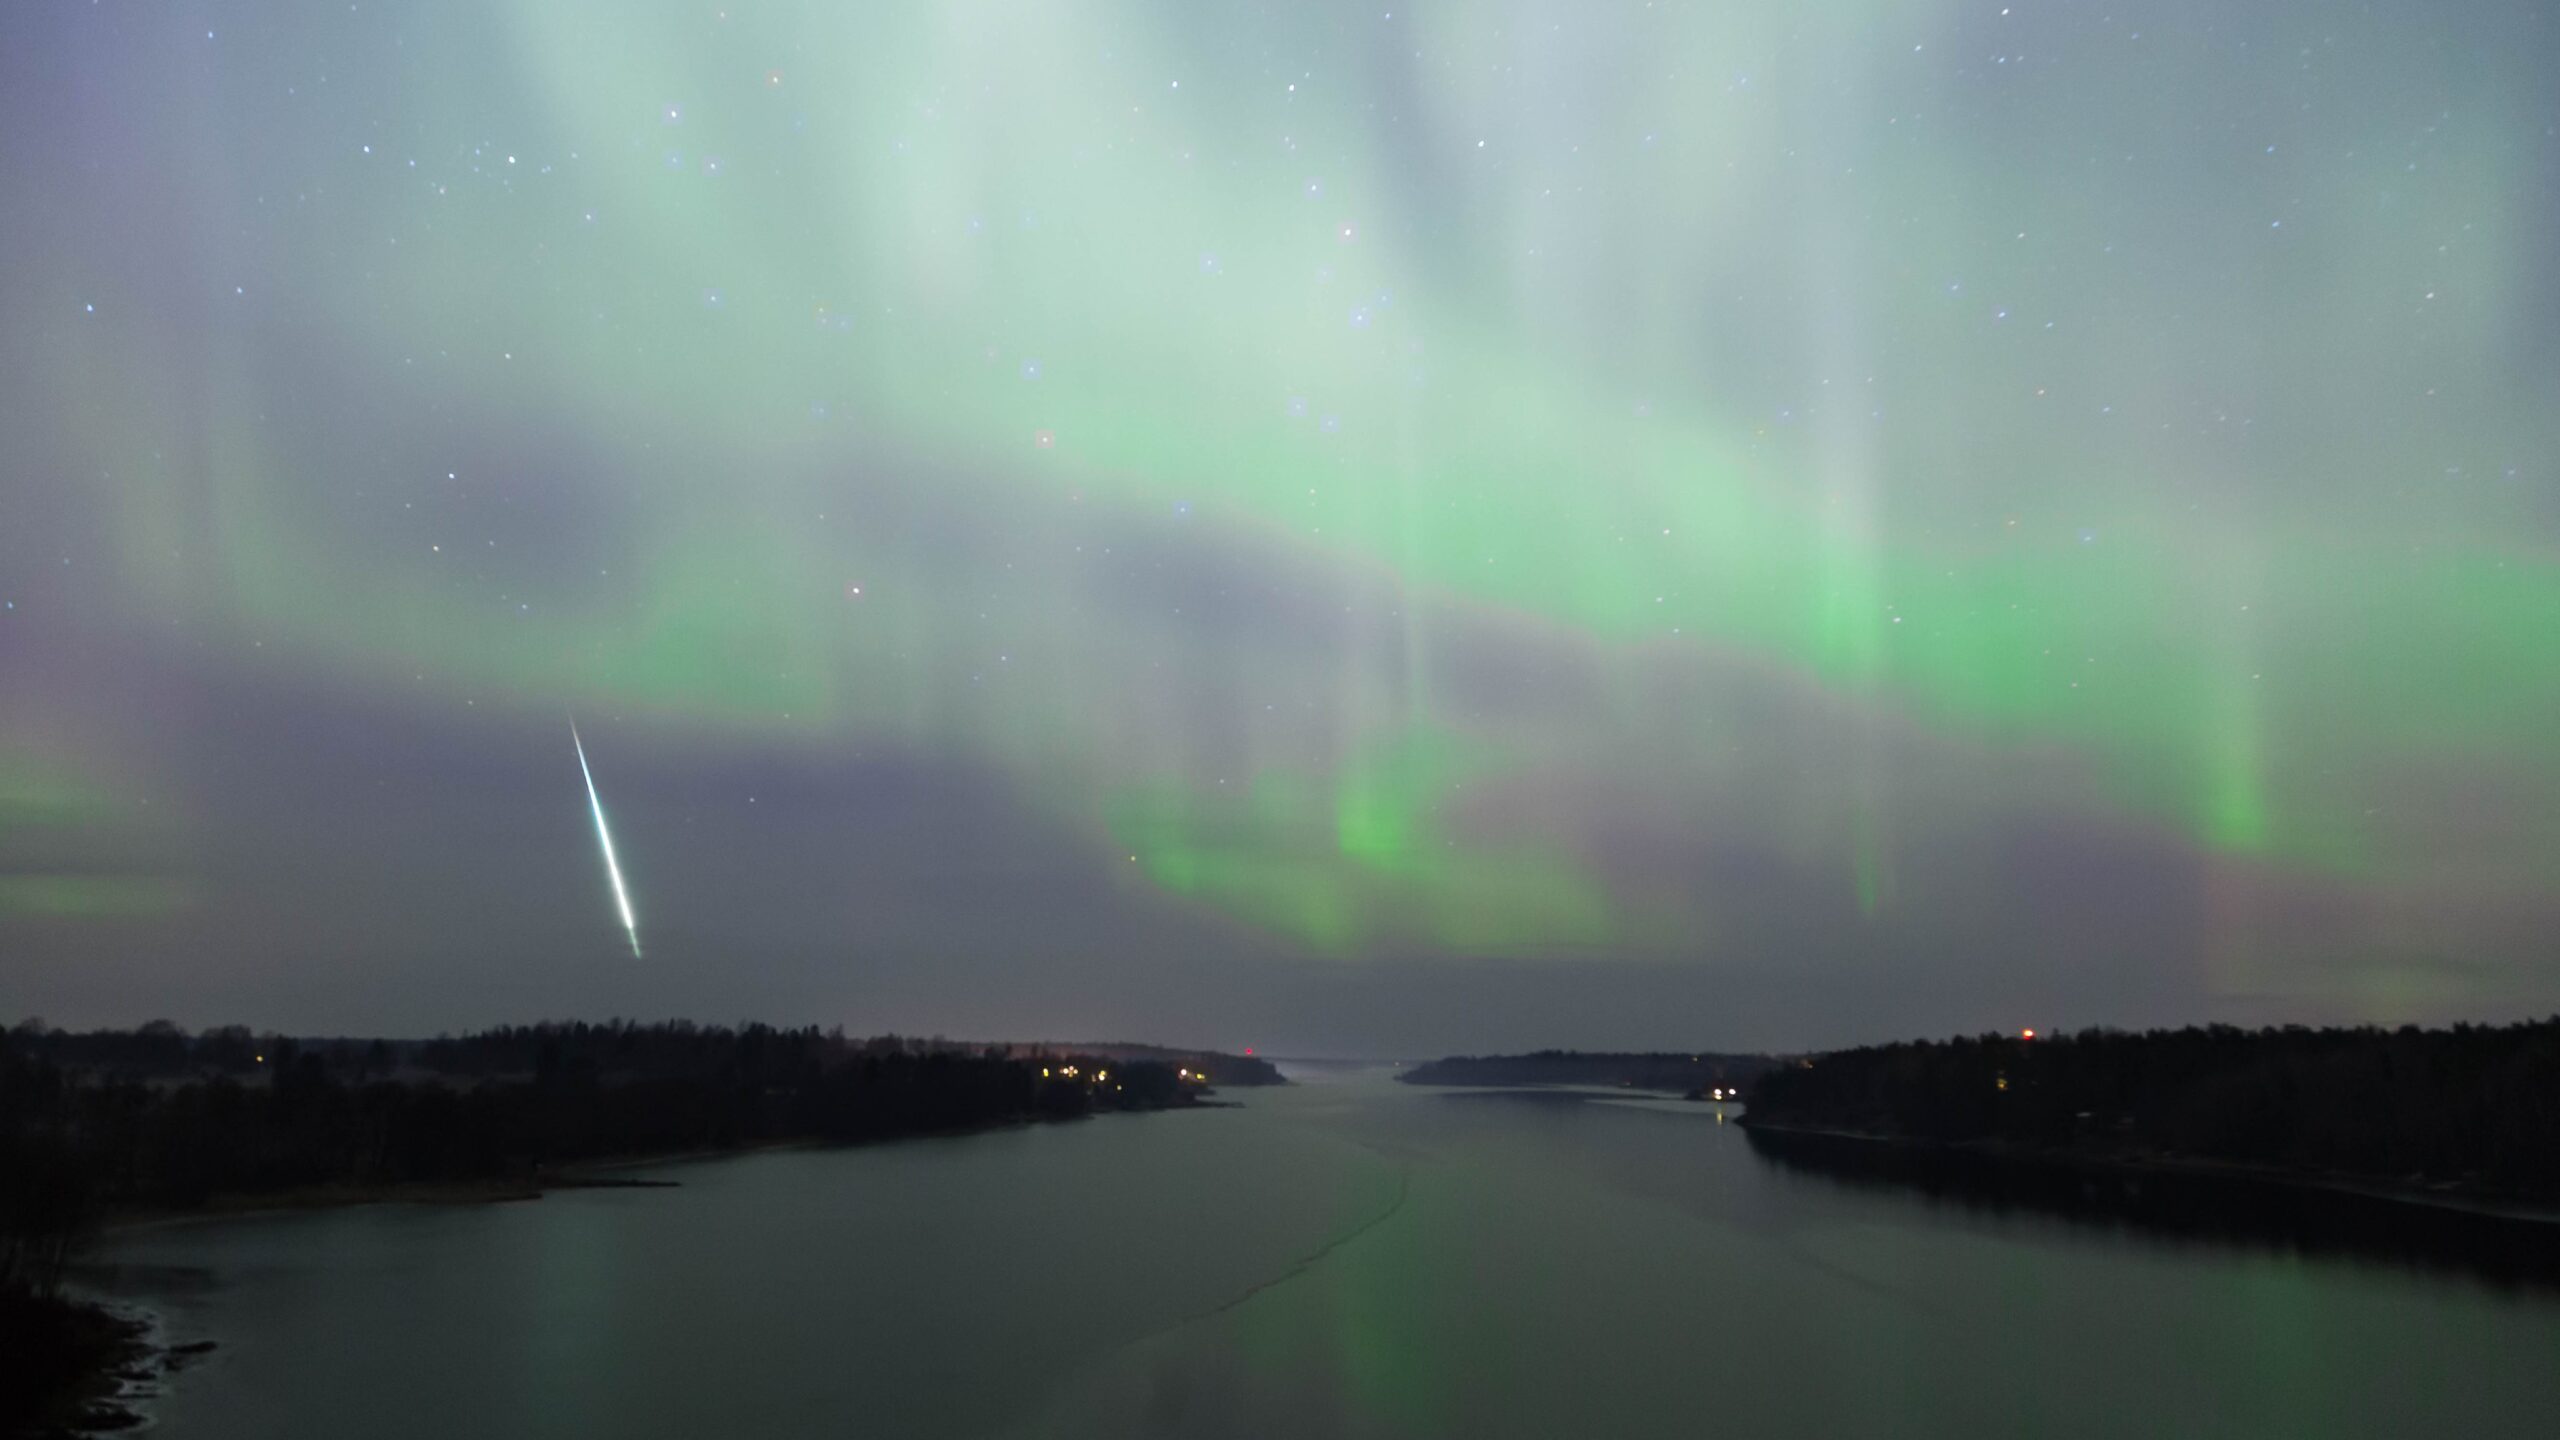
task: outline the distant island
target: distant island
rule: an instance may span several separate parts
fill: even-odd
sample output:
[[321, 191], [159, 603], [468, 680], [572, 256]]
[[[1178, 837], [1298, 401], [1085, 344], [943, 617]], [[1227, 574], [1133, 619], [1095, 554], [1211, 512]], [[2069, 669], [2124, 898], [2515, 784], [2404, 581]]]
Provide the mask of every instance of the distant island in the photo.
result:
[[1784, 1062], [1767, 1055], [1696, 1052], [1589, 1052], [1545, 1050], [1527, 1054], [1449, 1057], [1406, 1068], [1396, 1078], [1409, 1084], [1463, 1086], [1603, 1086], [1668, 1092], [1702, 1100], [1736, 1098], [1755, 1081]]
[[193, 1034], [165, 1021], [128, 1031], [63, 1032], [32, 1021], [0, 1034], [0, 1354], [0, 1435], [114, 1428], [111, 1376], [170, 1363], [145, 1351], [135, 1325], [59, 1294], [65, 1266], [80, 1245], [107, 1222], [234, 1210], [386, 1200], [530, 1199], [553, 1187], [643, 1183], [597, 1173], [610, 1164], [793, 1143], [860, 1143], [1117, 1112], [1198, 1107], [1220, 1086], [1286, 1083], [1270, 1064], [1252, 1057], [1139, 1045], [965, 1044], [894, 1036], [854, 1039], [832, 1029], [617, 1022], [538, 1024], [423, 1040], [263, 1037], [237, 1025]]
[[1874, 1046], [1819, 1055], [1769, 1070], [1749, 1089], [1746, 1126], [1782, 1144], [1788, 1136], [1880, 1141], [2053, 1165], [2168, 1170], [2304, 1183], [2476, 1209], [2543, 1211], [2560, 1201], [2560, 1019], [2501, 1026], [2237, 1029], [2227, 1026], [2148, 1031], [2087, 1030], [2067, 1036], [1997, 1035]]

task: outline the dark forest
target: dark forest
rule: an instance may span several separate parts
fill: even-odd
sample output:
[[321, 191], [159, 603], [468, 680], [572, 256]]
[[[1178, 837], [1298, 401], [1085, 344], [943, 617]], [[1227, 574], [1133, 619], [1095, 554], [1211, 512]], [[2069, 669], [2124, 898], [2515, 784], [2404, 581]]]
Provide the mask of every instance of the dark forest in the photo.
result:
[[886, 1036], [862, 1041], [815, 1029], [612, 1023], [543, 1024], [416, 1042], [261, 1038], [238, 1026], [191, 1035], [171, 1024], [77, 1034], [23, 1024], [0, 1040], [0, 1286], [47, 1289], [84, 1229], [107, 1213], [182, 1209], [259, 1197], [395, 1194], [405, 1187], [487, 1185], [529, 1191], [561, 1179], [561, 1167], [631, 1157], [719, 1151], [786, 1141], [855, 1142], [1197, 1103], [1231, 1058], [1133, 1059], [1014, 1047], [976, 1049]]
[[1748, 1124], [2118, 1160], [2181, 1159], [2521, 1198], [2560, 1198], [2560, 1017], [2506, 1026], [2457, 1025], [2449, 1029], [2203, 1027], [2133, 1033], [2105, 1029], [2038, 1038], [1995, 1035], [1891, 1044], [1831, 1053], [1768, 1072], [1751, 1090]]

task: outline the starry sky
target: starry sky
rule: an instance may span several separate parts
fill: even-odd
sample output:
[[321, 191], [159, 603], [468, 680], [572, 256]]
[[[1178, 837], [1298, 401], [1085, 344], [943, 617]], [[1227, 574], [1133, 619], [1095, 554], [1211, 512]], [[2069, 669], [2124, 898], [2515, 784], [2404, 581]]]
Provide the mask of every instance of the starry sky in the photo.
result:
[[[2505, 1018], [2560, 1006], [2560, 22], [2543, 3], [1490, 3], [1378, 4], [108, 3], [0, 13], [0, 1015], [410, 1034], [546, 1015], [748, 1017], [949, 1035], [1123, 1037], [1341, 1054], [1580, 1046], [1791, 1046], [2020, 1025]], [[574, 716], [612, 824], [646, 954], [626, 946], [571, 746]]]

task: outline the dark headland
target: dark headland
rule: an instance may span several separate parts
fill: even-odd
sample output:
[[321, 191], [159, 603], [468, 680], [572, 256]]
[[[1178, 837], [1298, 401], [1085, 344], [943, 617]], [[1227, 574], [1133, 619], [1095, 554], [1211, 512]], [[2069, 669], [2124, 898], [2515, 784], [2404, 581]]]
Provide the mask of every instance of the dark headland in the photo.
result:
[[2223, 1026], [2132, 1033], [2110, 1030], [1911, 1041], [1793, 1057], [1673, 1052], [1457, 1056], [1412, 1067], [1398, 1077], [1412, 1084], [1485, 1087], [1602, 1086], [1742, 1102], [1752, 1149], [1770, 1162], [1840, 1183], [1917, 1192], [1932, 1200], [1995, 1213], [2030, 1213], [2162, 1238], [2357, 1257], [2467, 1273], [2496, 1284], [2560, 1284], [2560, 1035], [2560, 1019], [2504, 1026], [2244, 1030]]
[[1461, 1086], [1606, 1086], [1745, 1100], [1744, 1124], [1757, 1133], [1993, 1156], [2019, 1163], [2238, 1176], [2522, 1216], [2560, 1211], [2560, 1018], [2501, 1026], [2240, 1029], [2222, 1025], [2135, 1033], [2110, 1029], [1917, 1040], [1796, 1056], [1695, 1052], [1542, 1052], [1442, 1058], [1401, 1071], [1409, 1084]]
[[84, 1241], [111, 1224], [289, 1206], [528, 1199], [562, 1186], [643, 1184], [604, 1173], [607, 1167], [655, 1157], [730, 1154], [771, 1145], [864, 1143], [1097, 1115], [1200, 1107], [1220, 1087], [1286, 1083], [1267, 1061], [1217, 1052], [1124, 1044], [970, 1044], [892, 1036], [848, 1038], [840, 1031], [615, 1022], [537, 1024], [420, 1041], [262, 1036], [238, 1026], [192, 1034], [162, 1021], [131, 1031], [62, 1032], [32, 1021], [0, 1034], [0, 1354], [0, 1436], [84, 1433], [134, 1423], [114, 1402], [119, 1380], [144, 1380], [188, 1357], [148, 1344], [141, 1324], [62, 1295], [64, 1272]]
[[2560, 1018], [2503, 1026], [2236, 1029], [2220, 1026], [2132, 1033], [2098, 1028], [2067, 1035], [1996, 1035], [1872, 1046], [1810, 1057], [1770, 1070], [1750, 1089], [1747, 1125], [1772, 1132], [1811, 1132], [2063, 1162], [2248, 1171], [2254, 1175], [2490, 1208], [2550, 1206], [2560, 1195]]
[[2550, 1020], [2505, 1026], [2242, 1030], [2224, 1026], [2135, 1033], [2099, 1029], [2060, 1036], [1998, 1035], [1874, 1046], [1811, 1057], [1770, 1072], [1751, 1092], [1744, 1124], [1763, 1158], [1843, 1184], [1901, 1189], [1978, 1211], [2038, 1215], [2180, 1241], [2346, 1256], [2466, 1274], [2495, 1285], [2560, 1286], [2560, 1024]]

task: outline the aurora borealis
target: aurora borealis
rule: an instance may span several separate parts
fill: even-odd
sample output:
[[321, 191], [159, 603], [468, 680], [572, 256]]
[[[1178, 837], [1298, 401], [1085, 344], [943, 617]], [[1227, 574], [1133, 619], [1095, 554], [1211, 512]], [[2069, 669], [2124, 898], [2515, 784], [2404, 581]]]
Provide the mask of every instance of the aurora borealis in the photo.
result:
[[[1953, 1026], [2496, 1016], [2560, 1005], [2560, 108], [2560, 21], [2535, 4], [1271, 5], [432, 4], [19, 6], [0, 19], [0, 1013], [412, 1031], [571, 1011], [839, 1016], [857, 1026], [1347, 1047], [1826, 1042]], [[612, 784], [623, 867], [652, 936], [645, 962], [620, 952], [557, 730], [571, 709]]]

